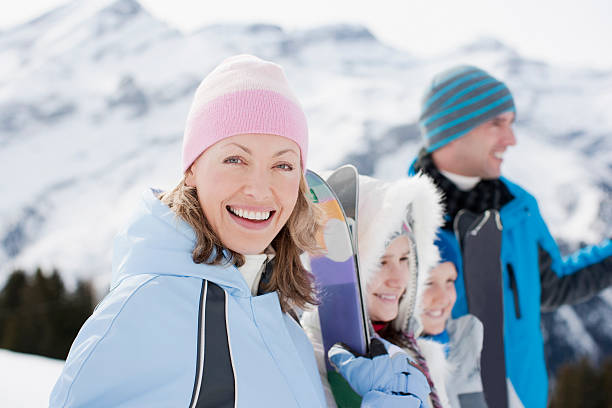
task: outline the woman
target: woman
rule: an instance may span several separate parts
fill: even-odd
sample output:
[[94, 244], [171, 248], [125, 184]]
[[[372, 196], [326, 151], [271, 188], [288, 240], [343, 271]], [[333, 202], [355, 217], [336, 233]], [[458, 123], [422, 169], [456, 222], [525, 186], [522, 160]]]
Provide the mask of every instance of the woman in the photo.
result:
[[477, 408], [486, 407], [480, 374], [480, 357], [482, 348], [483, 332], [482, 323], [475, 317], [469, 314], [456, 319], [451, 319], [451, 312], [456, 300], [455, 282], [457, 278], [457, 266], [459, 262], [459, 249], [456, 245], [456, 240], [450, 241], [445, 234], [440, 234], [435, 242], [440, 254], [440, 263], [431, 270], [423, 292], [421, 318], [424, 336], [444, 345], [447, 356], [450, 371], [446, 381], [446, 389], [451, 407], [456, 408]]
[[79, 332], [50, 400], [50, 407], [325, 407], [324, 396], [311, 345], [294, 317], [293, 308], [315, 303], [312, 279], [298, 258], [303, 250], [315, 250], [314, 238], [317, 224], [306, 193], [305, 174], [308, 138], [305, 116], [278, 65], [245, 54], [227, 59], [205, 78], [198, 88], [187, 119], [183, 143], [183, 178], [171, 192], [147, 191], [136, 214], [115, 241], [111, 290]]
[[[444, 389], [445, 373], [445, 361], [443, 348], [435, 342], [418, 338], [421, 332], [419, 317], [420, 301], [429, 269], [437, 263], [438, 257], [434, 242], [436, 231], [442, 221], [438, 194], [432, 183], [425, 176], [391, 182], [385, 182], [360, 175], [357, 231], [360, 268], [368, 315], [378, 335], [406, 351], [425, 375], [432, 390], [424, 402], [424, 406], [439, 407], [448, 406]], [[338, 382], [331, 376], [331, 389], [325, 380], [327, 405], [345, 407], [357, 406], [360, 400], [342, 380]], [[316, 312], [306, 312], [301, 321], [313, 343], [320, 372], [325, 373], [324, 357], [319, 324]]]

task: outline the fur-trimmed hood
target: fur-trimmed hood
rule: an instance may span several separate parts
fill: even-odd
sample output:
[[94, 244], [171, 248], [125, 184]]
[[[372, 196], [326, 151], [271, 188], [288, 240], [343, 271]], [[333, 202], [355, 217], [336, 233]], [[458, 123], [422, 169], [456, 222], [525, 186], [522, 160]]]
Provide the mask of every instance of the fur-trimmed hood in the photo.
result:
[[357, 221], [359, 260], [362, 290], [366, 293], [366, 284], [379, 269], [379, 262], [386, 249], [387, 242], [405, 221], [412, 230], [413, 250], [409, 283], [406, 293], [400, 301], [398, 317], [392, 322], [395, 329], [418, 335], [421, 330], [420, 317], [422, 292], [430, 270], [439, 262], [438, 250], [434, 244], [436, 232], [442, 224], [443, 209], [441, 203], [441, 196], [428, 176], [420, 175], [389, 182], [365, 176], [359, 176], [359, 199]]

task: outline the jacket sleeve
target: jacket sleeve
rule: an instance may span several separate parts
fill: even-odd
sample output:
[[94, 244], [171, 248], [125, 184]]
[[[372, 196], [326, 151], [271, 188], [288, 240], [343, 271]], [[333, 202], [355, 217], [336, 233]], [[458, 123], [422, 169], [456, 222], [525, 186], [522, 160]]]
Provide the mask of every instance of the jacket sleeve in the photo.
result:
[[556, 243], [538, 211], [538, 227], [540, 231], [538, 243], [538, 258], [541, 287], [541, 311], [551, 311], [562, 305], [576, 303], [587, 300], [612, 284], [612, 242], [609, 238], [597, 245], [585, 247], [568, 256], [562, 257]]
[[[146, 284], [152, 280], [127, 280], [107, 295], [81, 329], [71, 348], [63, 370], [50, 396], [50, 408], [87, 407], [103, 407], [176, 406], [177, 401], [185, 399], [184, 407], [188, 405], [191, 390], [177, 389], [185, 384], [193, 384], [193, 370], [178, 365], [172, 366], [160, 351], [166, 338], [160, 335], [160, 322], [171, 316], [156, 314], [161, 308], [151, 307], [150, 296], [159, 295], [160, 285]], [[188, 382], [182, 376], [192, 376]], [[178, 337], [184, 332], [173, 333]], [[182, 344], [176, 346], [185, 348]]]

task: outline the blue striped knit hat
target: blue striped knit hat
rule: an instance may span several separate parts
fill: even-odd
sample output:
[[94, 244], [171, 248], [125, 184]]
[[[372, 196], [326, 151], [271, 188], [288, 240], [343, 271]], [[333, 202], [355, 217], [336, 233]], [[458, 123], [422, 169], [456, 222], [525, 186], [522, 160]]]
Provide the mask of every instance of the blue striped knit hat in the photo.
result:
[[435, 76], [423, 99], [419, 123], [427, 152], [431, 152], [462, 136], [477, 126], [507, 111], [516, 111], [512, 95], [506, 85], [483, 70], [472, 66], [457, 66]]

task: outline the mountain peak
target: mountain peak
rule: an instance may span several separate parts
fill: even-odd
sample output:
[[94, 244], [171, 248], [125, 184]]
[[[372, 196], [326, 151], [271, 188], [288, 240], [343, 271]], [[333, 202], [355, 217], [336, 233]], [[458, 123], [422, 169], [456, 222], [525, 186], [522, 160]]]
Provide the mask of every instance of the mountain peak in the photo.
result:
[[461, 50], [466, 52], [485, 51], [489, 52], [494, 51], [509, 51], [513, 53], [516, 51], [498, 39], [493, 37], [486, 36], [482, 36], [477, 38], [473, 41], [465, 46], [461, 47]]
[[322, 40], [333, 40], [337, 42], [374, 41], [378, 41], [367, 27], [357, 24], [328, 24], [316, 28], [305, 30], [303, 35], [313, 41]]
[[116, 15], [128, 16], [138, 14], [143, 8], [141, 4], [136, 0], [106, 0], [109, 4], [101, 9], [102, 12], [115, 14]]

